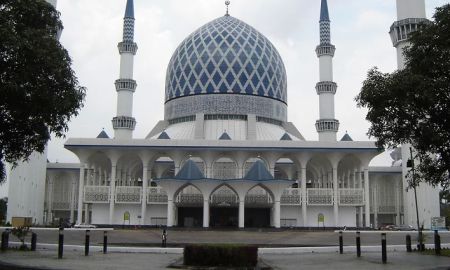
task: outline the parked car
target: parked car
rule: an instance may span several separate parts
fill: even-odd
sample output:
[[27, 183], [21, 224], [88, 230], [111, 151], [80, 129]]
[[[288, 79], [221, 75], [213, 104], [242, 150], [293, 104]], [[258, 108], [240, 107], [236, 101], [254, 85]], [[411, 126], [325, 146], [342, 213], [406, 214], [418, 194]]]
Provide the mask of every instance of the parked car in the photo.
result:
[[89, 224], [77, 224], [72, 227], [77, 228], [86, 229], [91, 228], [97, 228], [97, 226]]
[[416, 230], [413, 226], [409, 225], [397, 225], [399, 226], [395, 226], [393, 230], [398, 231], [414, 231]]
[[393, 224], [384, 224], [380, 226], [379, 229], [379, 230], [390, 231], [394, 230], [395, 229], [395, 225]]

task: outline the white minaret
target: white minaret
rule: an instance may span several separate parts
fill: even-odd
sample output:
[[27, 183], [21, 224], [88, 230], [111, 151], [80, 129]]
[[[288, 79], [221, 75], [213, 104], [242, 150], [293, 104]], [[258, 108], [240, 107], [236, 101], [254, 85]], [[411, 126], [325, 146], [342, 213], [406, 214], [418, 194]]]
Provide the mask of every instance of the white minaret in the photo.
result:
[[330, 23], [327, 0], [321, 0], [320, 27], [320, 44], [316, 47], [316, 52], [319, 59], [320, 76], [319, 81], [316, 86], [316, 90], [319, 97], [320, 119], [316, 121], [316, 129], [319, 134], [319, 141], [336, 141], [336, 134], [339, 128], [339, 121], [335, 119], [334, 96], [337, 90], [337, 84], [333, 80], [333, 59], [335, 51], [335, 46], [331, 44]]
[[[427, 22], [425, 6], [425, 0], [396, 0], [397, 8], [397, 21], [392, 24], [389, 32], [394, 46], [397, 50], [397, 59], [398, 69], [403, 69], [405, 66], [405, 59], [403, 53], [404, 48], [409, 45], [409, 38], [412, 32], [416, 31], [420, 25], [420, 23]], [[420, 226], [424, 225], [425, 228], [430, 228], [431, 224], [431, 218], [440, 216], [439, 195], [439, 190], [425, 183], [421, 183], [417, 189], [417, 196], [419, 220]], [[402, 145], [402, 177], [404, 209], [404, 217], [402, 223], [417, 227], [417, 218], [414, 191], [411, 189], [405, 190], [408, 185], [407, 175], [410, 169], [407, 166], [407, 161], [411, 155], [410, 150], [411, 144]], [[421, 161], [415, 160], [416, 165]]]
[[121, 56], [120, 67], [120, 78], [115, 83], [117, 94], [117, 116], [113, 118], [112, 122], [115, 133], [115, 139], [131, 139], [135, 128], [136, 122], [135, 118], [132, 117], [133, 101], [133, 96], [137, 85], [135, 80], [133, 80], [133, 75], [134, 57], [137, 51], [137, 45], [134, 41], [134, 26], [135, 22], [134, 13], [134, 5], [133, 0], [127, 0], [123, 30], [123, 41], [118, 44], [119, 52]]

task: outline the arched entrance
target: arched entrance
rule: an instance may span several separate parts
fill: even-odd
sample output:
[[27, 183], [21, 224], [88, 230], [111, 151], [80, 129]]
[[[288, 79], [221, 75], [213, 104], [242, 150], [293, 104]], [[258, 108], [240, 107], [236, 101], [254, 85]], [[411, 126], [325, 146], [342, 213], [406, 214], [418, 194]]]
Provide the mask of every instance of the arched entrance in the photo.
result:
[[245, 227], [271, 227], [271, 210], [273, 206], [273, 197], [269, 191], [262, 186], [258, 185], [248, 191], [245, 198]]
[[227, 186], [221, 186], [212, 193], [210, 197], [210, 223], [211, 227], [238, 227], [239, 209], [239, 199], [237, 194], [234, 190]]
[[175, 204], [177, 207], [177, 214], [178, 226], [183, 227], [201, 227], [203, 223], [203, 196], [199, 189], [192, 185], [188, 185], [181, 189], [175, 196]]

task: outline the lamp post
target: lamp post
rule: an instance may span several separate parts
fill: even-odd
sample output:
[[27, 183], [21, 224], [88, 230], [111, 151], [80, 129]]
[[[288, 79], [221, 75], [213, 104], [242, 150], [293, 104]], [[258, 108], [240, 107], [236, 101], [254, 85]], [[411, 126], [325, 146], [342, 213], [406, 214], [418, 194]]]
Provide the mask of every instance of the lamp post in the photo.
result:
[[414, 193], [415, 200], [416, 216], [417, 223], [418, 237], [419, 245], [418, 250], [421, 251], [422, 251], [423, 243], [422, 231], [420, 226], [419, 217], [418, 205], [417, 196], [416, 186], [415, 171], [414, 165], [413, 150], [411, 146], [410, 149], [410, 159], [407, 165], [407, 167], [411, 167], [412, 173], [412, 181]]

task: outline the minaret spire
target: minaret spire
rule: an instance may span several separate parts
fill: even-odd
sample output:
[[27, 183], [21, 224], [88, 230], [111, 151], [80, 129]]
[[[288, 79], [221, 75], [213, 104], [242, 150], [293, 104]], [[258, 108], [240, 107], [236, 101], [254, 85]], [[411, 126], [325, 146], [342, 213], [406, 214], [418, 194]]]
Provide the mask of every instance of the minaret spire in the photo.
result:
[[120, 78], [115, 83], [118, 98], [117, 99], [117, 116], [113, 118], [112, 122], [115, 133], [115, 139], [131, 139], [133, 131], [135, 128], [136, 123], [135, 118], [132, 117], [133, 99], [133, 95], [136, 89], [137, 85], [135, 80], [133, 80], [133, 75], [134, 57], [137, 51], [137, 45], [134, 41], [134, 29], [135, 25], [134, 8], [133, 0], [127, 0], [124, 18], [123, 29], [123, 40], [118, 45], [119, 52], [121, 57], [120, 66]]
[[229, 7], [231, 3], [229, 0], [226, 0], [225, 2], [226, 8], [226, 12], [225, 16], [229, 16]]
[[320, 27], [320, 43], [316, 49], [316, 53], [319, 59], [320, 77], [320, 81], [316, 86], [316, 90], [319, 97], [320, 119], [316, 121], [316, 129], [319, 134], [319, 141], [336, 141], [337, 139], [336, 134], [339, 128], [339, 121], [335, 119], [334, 100], [334, 96], [337, 90], [337, 84], [333, 80], [333, 59], [335, 51], [335, 46], [331, 44], [331, 32], [329, 14], [327, 0], [321, 0], [320, 21], [319, 20]]

